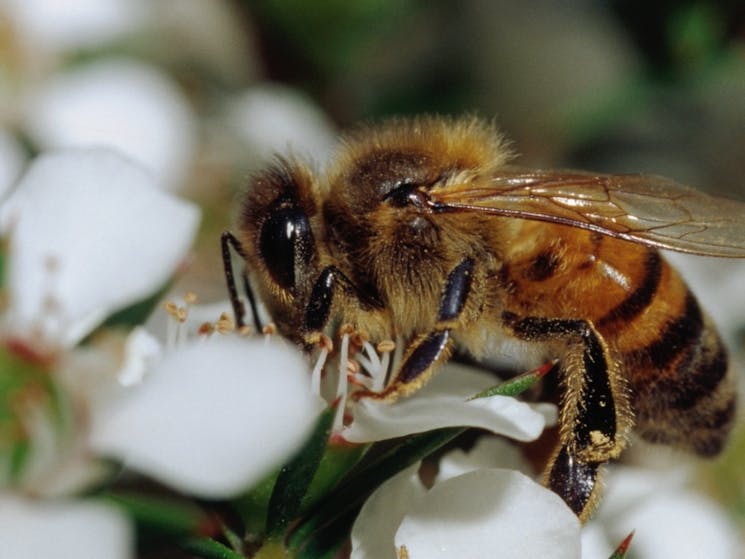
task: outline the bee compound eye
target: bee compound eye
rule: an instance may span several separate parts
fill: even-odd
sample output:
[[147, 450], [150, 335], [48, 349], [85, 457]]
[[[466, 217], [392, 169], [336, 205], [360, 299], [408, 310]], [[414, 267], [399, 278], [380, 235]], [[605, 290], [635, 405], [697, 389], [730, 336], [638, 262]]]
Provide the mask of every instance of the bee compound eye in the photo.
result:
[[259, 243], [260, 252], [270, 274], [275, 281], [282, 287], [290, 291], [294, 290], [296, 286], [296, 266], [300, 263], [309, 263], [313, 253], [313, 238], [308, 219], [304, 211], [296, 206], [277, 207], [271, 212], [262, 225]]

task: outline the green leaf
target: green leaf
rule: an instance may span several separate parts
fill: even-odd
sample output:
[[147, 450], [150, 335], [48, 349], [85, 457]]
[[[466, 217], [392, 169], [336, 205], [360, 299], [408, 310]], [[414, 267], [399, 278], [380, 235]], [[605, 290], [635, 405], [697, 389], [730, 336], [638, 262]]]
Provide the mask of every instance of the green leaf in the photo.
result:
[[145, 531], [148, 535], [175, 536], [186, 536], [203, 533], [205, 528], [211, 524], [210, 518], [199, 508], [191, 503], [148, 496], [132, 493], [117, 492], [106, 495], [105, 499], [126, 512], [138, 525], [139, 529]]
[[517, 376], [500, 384], [485, 390], [473, 396], [470, 400], [488, 397], [496, 395], [509, 396], [517, 396], [532, 387], [543, 377], [551, 371], [558, 362], [558, 360], [552, 360], [530, 371]]
[[[168, 281], [150, 296], [118, 311], [109, 316], [99, 328], [113, 328], [118, 327], [131, 328], [143, 324], [152, 313], [162, 299], [171, 287], [173, 282]], [[96, 333], [88, 335], [88, 339]]]
[[609, 558], [610, 559], [623, 559], [626, 555], [628, 549], [634, 534], [633, 530], [620, 544]]
[[[318, 557], [335, 549], [347, 538], [350, 527], [363, 503], [372, 492], [385, 481], [400, 471], [424, 458], [463, 432], [466, 428], [447, 428], [433, 431], [404, 438], [395, 444], [383, 443], [378, 445], [389, 447], [355, 469], [329, 496], [319, 502], [288, 538], [288, 548], [297, 552], [297, 557], [305, 558]], [[369, 454], [376, 454], [374, 446]]]
[[179, 547], [196, 556], [207, 559], [246, 559], [242, 553], [237, 552], [221, 543], [208, 538], [192, 538], [179, 542]]
[[367, 444], [355, 444], [344, 441], [337, 443], [332, 440], [327, 446], [317, 472], [302, 502], [301, 511], [307, 510], [330, 492], [349, 471], [365, 456], [371, 445]]
[[50, 424], [56, 437], [60, 439], [70, 434], [74, 418], [66, 395], [54, 381], [54, 377], [50, 375], [48, 358], [35, 352], [32, 348], [22, 341], [7, 340], [0, 348], [0, 470], [7, 478], [0, 480], [0, 484], [18, 479], [22, 475], [29, 458], [33, 455], [34, 446], [33, 433], [28, 431], [28, 413], [37, 414]]
[[290, 462], [281, 468], [272, 492], [267, 512], [267, 532], [270, 536], [282, 534], [290, 522], [298, 516], [302, 502], [320, 465], [329, 438], [336, 409], [328, 407], [321, 415], [318, 420], [311, 436], [303, 447]]

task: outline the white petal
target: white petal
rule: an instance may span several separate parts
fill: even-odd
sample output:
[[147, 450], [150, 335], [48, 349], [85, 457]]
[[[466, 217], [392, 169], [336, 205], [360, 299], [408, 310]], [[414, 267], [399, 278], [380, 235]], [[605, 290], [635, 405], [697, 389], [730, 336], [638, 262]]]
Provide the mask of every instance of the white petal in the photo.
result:
[[636, 530], [630, 549], [635, 557], [642, 559], [657, 557], [696, 557], [729, 558], [739, 557], [737, 550], [742, 548], [736, 532], [725, 514], [709, 500], [686, 489], [685, 484], [690, 475], [687, 460], [682, 461], [683, 466], [669, 467], [662, 471], [624, 466], [616, 466], [609, 469], [605, 494], [593, 522], [605, 526], [608, 538], [616, 546], [630, 531]]
[[[67, 150], [49, 153], [37, 159], [21, 180], [15, 192], [2, 208], [2, 229], [11, 234], [9, 273], [10, 304], [14, 330], [42, 326], [47, 336], [67, 344], [73, 343], [106, 315], [148, 295], [165, 283], [185, 256], [195, 234], [199, 216], [197, 207], [156, 189], [152, 179], [143, 169], [114, 152], [100, 148], [87, 150]], [[57, 324], [39, 325], [40, 318], [56, 320]]]
[[441, 371], [424, 387], [411, 397], [402, 399], [392, 404], [381, 403], [366, 399], [359, 401], [353, 409], [353, 423], [341, 433], [349, 442], [367, 442], [403, 436], [443, 427], [460, 426], [480, 427], [522, 441], [533, 440], [539, 436], [546, 423], [544, 415], [522, 402], [510, 397], [497, 396], [473, 400], [467, 400], [480, 391], [495, 384], [493, 376], [465, 367], [449, 365]]
[[619, 540], [613, 545], [609, 542], [600, 523], [595, 521], [591, 521], [582, 527], [581, 534], [582, 559], [605, 559], [611, 556], [615, 548], [620, 544], [623, 539]]
[[436, 483], [449, 479], [480, 468], [490, 468], [499, 467], [526, 472], [530, 471], [530, 466], [525, 460], [519, 448], [515, 445], [504, 439], [496, 437], [482, 436], [471, 450], [467, 452], [460, 449], [455, 449], [444, 455], [440, 461], [436, 479]]
[[144, 20], [146, 4], [139, 0], [53, 0], [6, 0], [3, 8], [8, 10], [8, 15], [18, 27], [22, 38], [34, 48], [45, 48], [51, 50], [90, 47], [103, 42], [113, 40], [118, 36], [133, 29]]
[[124, 361], [117, 376], [120, 383], [125, 386], [129, 386], [141, 382], [148, 370], [152, 369], [153, 365], [162, 357], [163, 349], [161, 345], [154, 336], [141, 327], [136, 327], [129, 335], [125, 344], [125, 355]]
[[398, 550], [405, 545], [410, 557], [432, 559], [457, 557], [461, 559], [492, 557], [516, 558], [549, 557], [553, 559], [578, 559], [580, 555], [580, 526], [577, 518], [557, 495], [522, 474], [509, 470], [492, 469], [474, 471], [438, 484], [422, 499], [415, 501], [396, 533], [395, 543]]
[[396, 559], [396, 550], [394, 544], [394, 536], [401, 522], [413, 502], [425, 495], [426, 491], [418, 476], [419, 462], [394, 476], [381, 485], [368, 499], [363, 506], [352, 528], [351, 537], [352, 550], [350, 559]]
[[134, 557], [133, 533], [131, 527], [124, 516], [118, 511], [102, 504], [81, 502], [43, 502], [31, 501], [0, 494], [0, 557], [18, 559], [52, 558], [57, 559], [123, 559]]
[[702, 496], [689, 492], [678, 493], [663, 492], [660, 494], [651, 496], [632, 511], [618, 518], [610, 528], [612, 540], [620, 542], [631, 530], [636, 530], [630, 550], [638, 559], [656, 559], [662, 557], [681, 559], [707, 558], [714, 559], [736, 559], [741, 557], [742, 544], [737, 532], [728, 517], [710, 501]]
[[132, 387], [132, 393], [109, 411], [110, 415], [94, 428], [93, 445], [99, 452], [126, 460], [129, 466], [186, 492], [207, 497], [230, 497], [256, 482], [288, 458], [305, 440], [323, 403], [310, 393], [310, 378], [307, 362], [293, 349], [281, 343], [266, 344], [263, 340], [249, 340], [232, 337], [214, 339], [184, 347], [167, 355], [156, 370], [145, 378], [142, 384]]
[[20, 174], [26, 159], [25, 155], [18, 141], [6, 130], [0, 129], [0, 200], [4, 200], [11, 187]]
[[158, 184], [170, 189], [181, 188], [188, 172], [195, 144], [195, 120], [190, 107], [181, 91], [163, 74], [154, 68], [139, 62], [122, 59], [107, 59], [60, 75], [41, 88], [40, 93], [29, 102], [27, 121], [30, 135], [44, 148], [106, 146], [116, 149], [149, 168], [158, 180]]
[[333, 131], [331, 122], [325, 114], [307, 98], [296, 91], [279, 85], [266, 85], [248, 90], [230, 104], [226, 117], [226, 125], [238, 137], [242, 157], [250, 157], [256, 165], [264, 164], [266, 160], [278, 152], [285, 153], [289, 150], [302, 156], [323, 162], [330, 154], [336, 142], [336, 135]]

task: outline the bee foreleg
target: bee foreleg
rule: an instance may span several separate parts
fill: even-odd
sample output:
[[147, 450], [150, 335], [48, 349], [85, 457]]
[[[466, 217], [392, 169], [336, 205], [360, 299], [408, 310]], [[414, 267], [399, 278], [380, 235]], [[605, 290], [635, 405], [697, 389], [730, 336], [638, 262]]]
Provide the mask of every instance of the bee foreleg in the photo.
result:
[[562, 445], [547, 468], [546, 483], [565, 500], [580, 518], [586, 518], [591, 510], [601, 464], [618, 456], [626, 444], [626, 438], [631, 426], [631, 415], [625, 386], [605, 341], [590, 321], [583, 320], [549, 319], [531, 317], [520, 319], [506, 317], [505, 322], [519, 338], [530, 340], [549, 341], [563, 338], [568, 341], [567, 351], [562, 361], [564, 391], [560, 416], [560, 433]]
[[382, 305], [374, 296], [363, 292], [340, 270], [336, 266], [330, 265], [323, 269], [313, 285], [306, 307], [301, 331], [306, 342], [312, 345], [328, 324], [332, 309], [336, 291], [340, 289], [354, 301], [364, 308], [382, 307]]
[[466, 257], [449, 274], [441, 296], [435, 328], [429, 332], [415, 337], [409, 344], [400, 368], [386, 388], [380, 393], [365, 393], [360, 396], [393, 401], [398, 397], [415, 392], [427, 381], [434, 371], [436, 365], [446, 360], [450, 355], [453, 345], [451, 330], [457, 325], [470, 293], [474, 266], [474, 260]]

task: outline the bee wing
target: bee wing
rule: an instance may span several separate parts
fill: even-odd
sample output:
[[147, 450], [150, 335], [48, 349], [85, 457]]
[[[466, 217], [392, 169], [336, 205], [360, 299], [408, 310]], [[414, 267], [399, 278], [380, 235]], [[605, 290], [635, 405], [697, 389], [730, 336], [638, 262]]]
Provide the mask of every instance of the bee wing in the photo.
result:
[[592, 230], [610, 236], [675, 251], [722, 257], [745, 258], [745, 203], [713, 197], [661, 176], [640, 174], [608, 175], [571, 171], [525, 170], [511, 166], [490, 179], [432, 187], [427, 194], [434, 211], [474, 211], [518, 218], [546, 221]]

